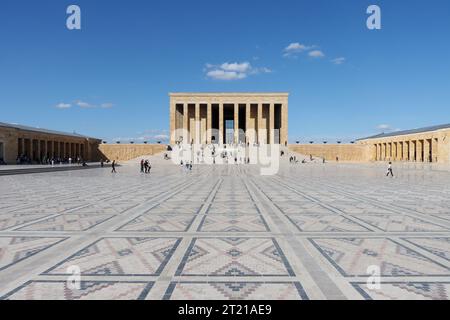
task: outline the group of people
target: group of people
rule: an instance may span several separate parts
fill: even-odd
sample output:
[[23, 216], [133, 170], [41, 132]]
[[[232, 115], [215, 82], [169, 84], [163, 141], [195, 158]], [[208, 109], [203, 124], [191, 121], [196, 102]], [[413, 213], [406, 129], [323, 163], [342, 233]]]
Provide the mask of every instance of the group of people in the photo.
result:
[[64, 164], [72, 164], [72, 163], [85, 166], [87, 165], [85, 161], [79, 156], [74, 159], [68, 156], [64, 157], [53, 157], [45, 156], [41, 159], [35, 159], [34, 162], [31, 158], [24, 154], [22, 154], [16, 158], [16, 164], [20, 165], [25, 164], [33, 164], [33, 163], [45, 165]]
[[141, 173], [150, 173], [151, 169], [152, 168], [150, 163], [149, 160], [145, 159], [147, 160], [142, 159], [140, 163], [141, 171]]
[[190, 162], [186, 161], [186, 162], [181, 161], [180, 163], [181, 167], [185, 169], [185, 171], [192, 171], [193, 166], [192, 161]]

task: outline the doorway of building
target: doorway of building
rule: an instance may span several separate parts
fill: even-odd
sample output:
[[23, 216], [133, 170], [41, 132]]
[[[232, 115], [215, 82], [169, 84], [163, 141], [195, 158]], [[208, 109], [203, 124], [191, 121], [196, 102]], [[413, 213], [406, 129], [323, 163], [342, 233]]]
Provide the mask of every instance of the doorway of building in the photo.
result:
[[4, 143], [2, 142], [0, 142], [0, 162], [4, 162]]
[[233, 144], [234, 142], [234, 120], [227, 120], [225, 121], [225, 125], [226, 135], [225, 133], [226, 140], [226, 144]]

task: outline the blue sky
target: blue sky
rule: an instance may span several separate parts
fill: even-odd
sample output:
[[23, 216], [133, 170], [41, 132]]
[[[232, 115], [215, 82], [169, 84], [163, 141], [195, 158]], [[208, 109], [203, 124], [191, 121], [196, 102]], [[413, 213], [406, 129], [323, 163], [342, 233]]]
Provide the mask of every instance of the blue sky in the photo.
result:
[[[450, 4], [448, 0], [371, 1], [361, 0], [342, 0], [214, 1], [210, 0], [172, 1], [41, 0], [37, 1], [1, 0], [0, 8], [0, 121], [86, 134], [109, 140], [146, 137], [149, 141], [167, 133], [169, 120], [168, 93], [180, 91], [286, 91], [290, 93], [289, 118], [290, 142], [312, 140], [350, 140], [382, 131], [405, 129], [450, 122]], [[82, 31], [69, 31], [66, 27], [66, 8], [71, 4], [80, 5], [82, 12]], [[372, 31], [366, 28], [366, 8], [372, 4], [380, 5], [382, 12], [382, 30]]]

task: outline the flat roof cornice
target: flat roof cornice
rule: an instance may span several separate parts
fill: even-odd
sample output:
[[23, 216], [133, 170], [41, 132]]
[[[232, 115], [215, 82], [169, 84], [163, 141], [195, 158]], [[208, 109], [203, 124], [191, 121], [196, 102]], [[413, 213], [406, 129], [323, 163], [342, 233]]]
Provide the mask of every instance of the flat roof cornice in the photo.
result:
[[257, 97], [255, 96], [264, 97], [274, 97], [274, 96], [278, 97], [282, 96], [283, 97], [288, 97], [290, 93], [286, 92], [227, 92], [197, 92], [199, 93], [193, 92], [179, 92], [177, 93], [169, 93], [169, 97], [197, 97], [201, 96], [210, 97], [231, 97], [248, 96]]
[[83, 135], [75, 133], [70, 133], [53, 130], [32, 127], [23, 125], [6, 123], [0, 122], [0, 127], [17, 130], [29, 132], [33, 132], [41, 134], [45, 134], [52, 135], [68, 137], [73, 138], [78, 138], [96, 140], [102, 140], [96, 138]]

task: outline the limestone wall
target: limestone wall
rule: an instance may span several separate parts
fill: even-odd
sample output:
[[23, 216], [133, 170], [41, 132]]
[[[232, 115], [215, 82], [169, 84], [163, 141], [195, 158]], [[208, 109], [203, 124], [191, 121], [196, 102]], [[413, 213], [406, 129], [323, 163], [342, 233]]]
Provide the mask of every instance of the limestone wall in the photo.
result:
[[373, 161], [398, 161], [427, 162], [450, 163], [450, 129], [445, 129], [441, 130], [431, 131], [411, 134], [407, 134], [377, 138], [367, 139], [358, 141], [358, 144], [365, 145], [369, 148], [369, 159]]
[[154, 155], [163, 152], [167, 150], [167, 146], [158, 144], [101, 144], [99, 147], [99, 152], [101, 153], [101, 157], [105, 160], [107, 159], [111, 161], [115, 160], [118, 161], [127, 161], [141, 156], [150, 155]]
[[289, 149], [294, 152], [302, 154], [306, 156], [312, 155], [315, 157], [324, 158], [328, 161], [336, 161], [336, 157], [338, 157], [339, 161], [362, 162], [369, 161], [369, 150], [368, 146], [364, 145], [352, 144], [299, 144], [297, 145], [289, 145]]
[[79, 136], [73, 136], [69, 134], [62, 133], [42, 132], [38, 128], [22, 129], [6, 126], [0, 126], [0, 156], [7, 164], [15, 164], [18, 156], [23, 155], [27, 156], [32, 162], [38, 162], [47, 157], [70, 157], [75, 158], [79, 156], [88, 161], [95, 161], [99, 160], [95, 156], [96, 151], [101, 140]]

